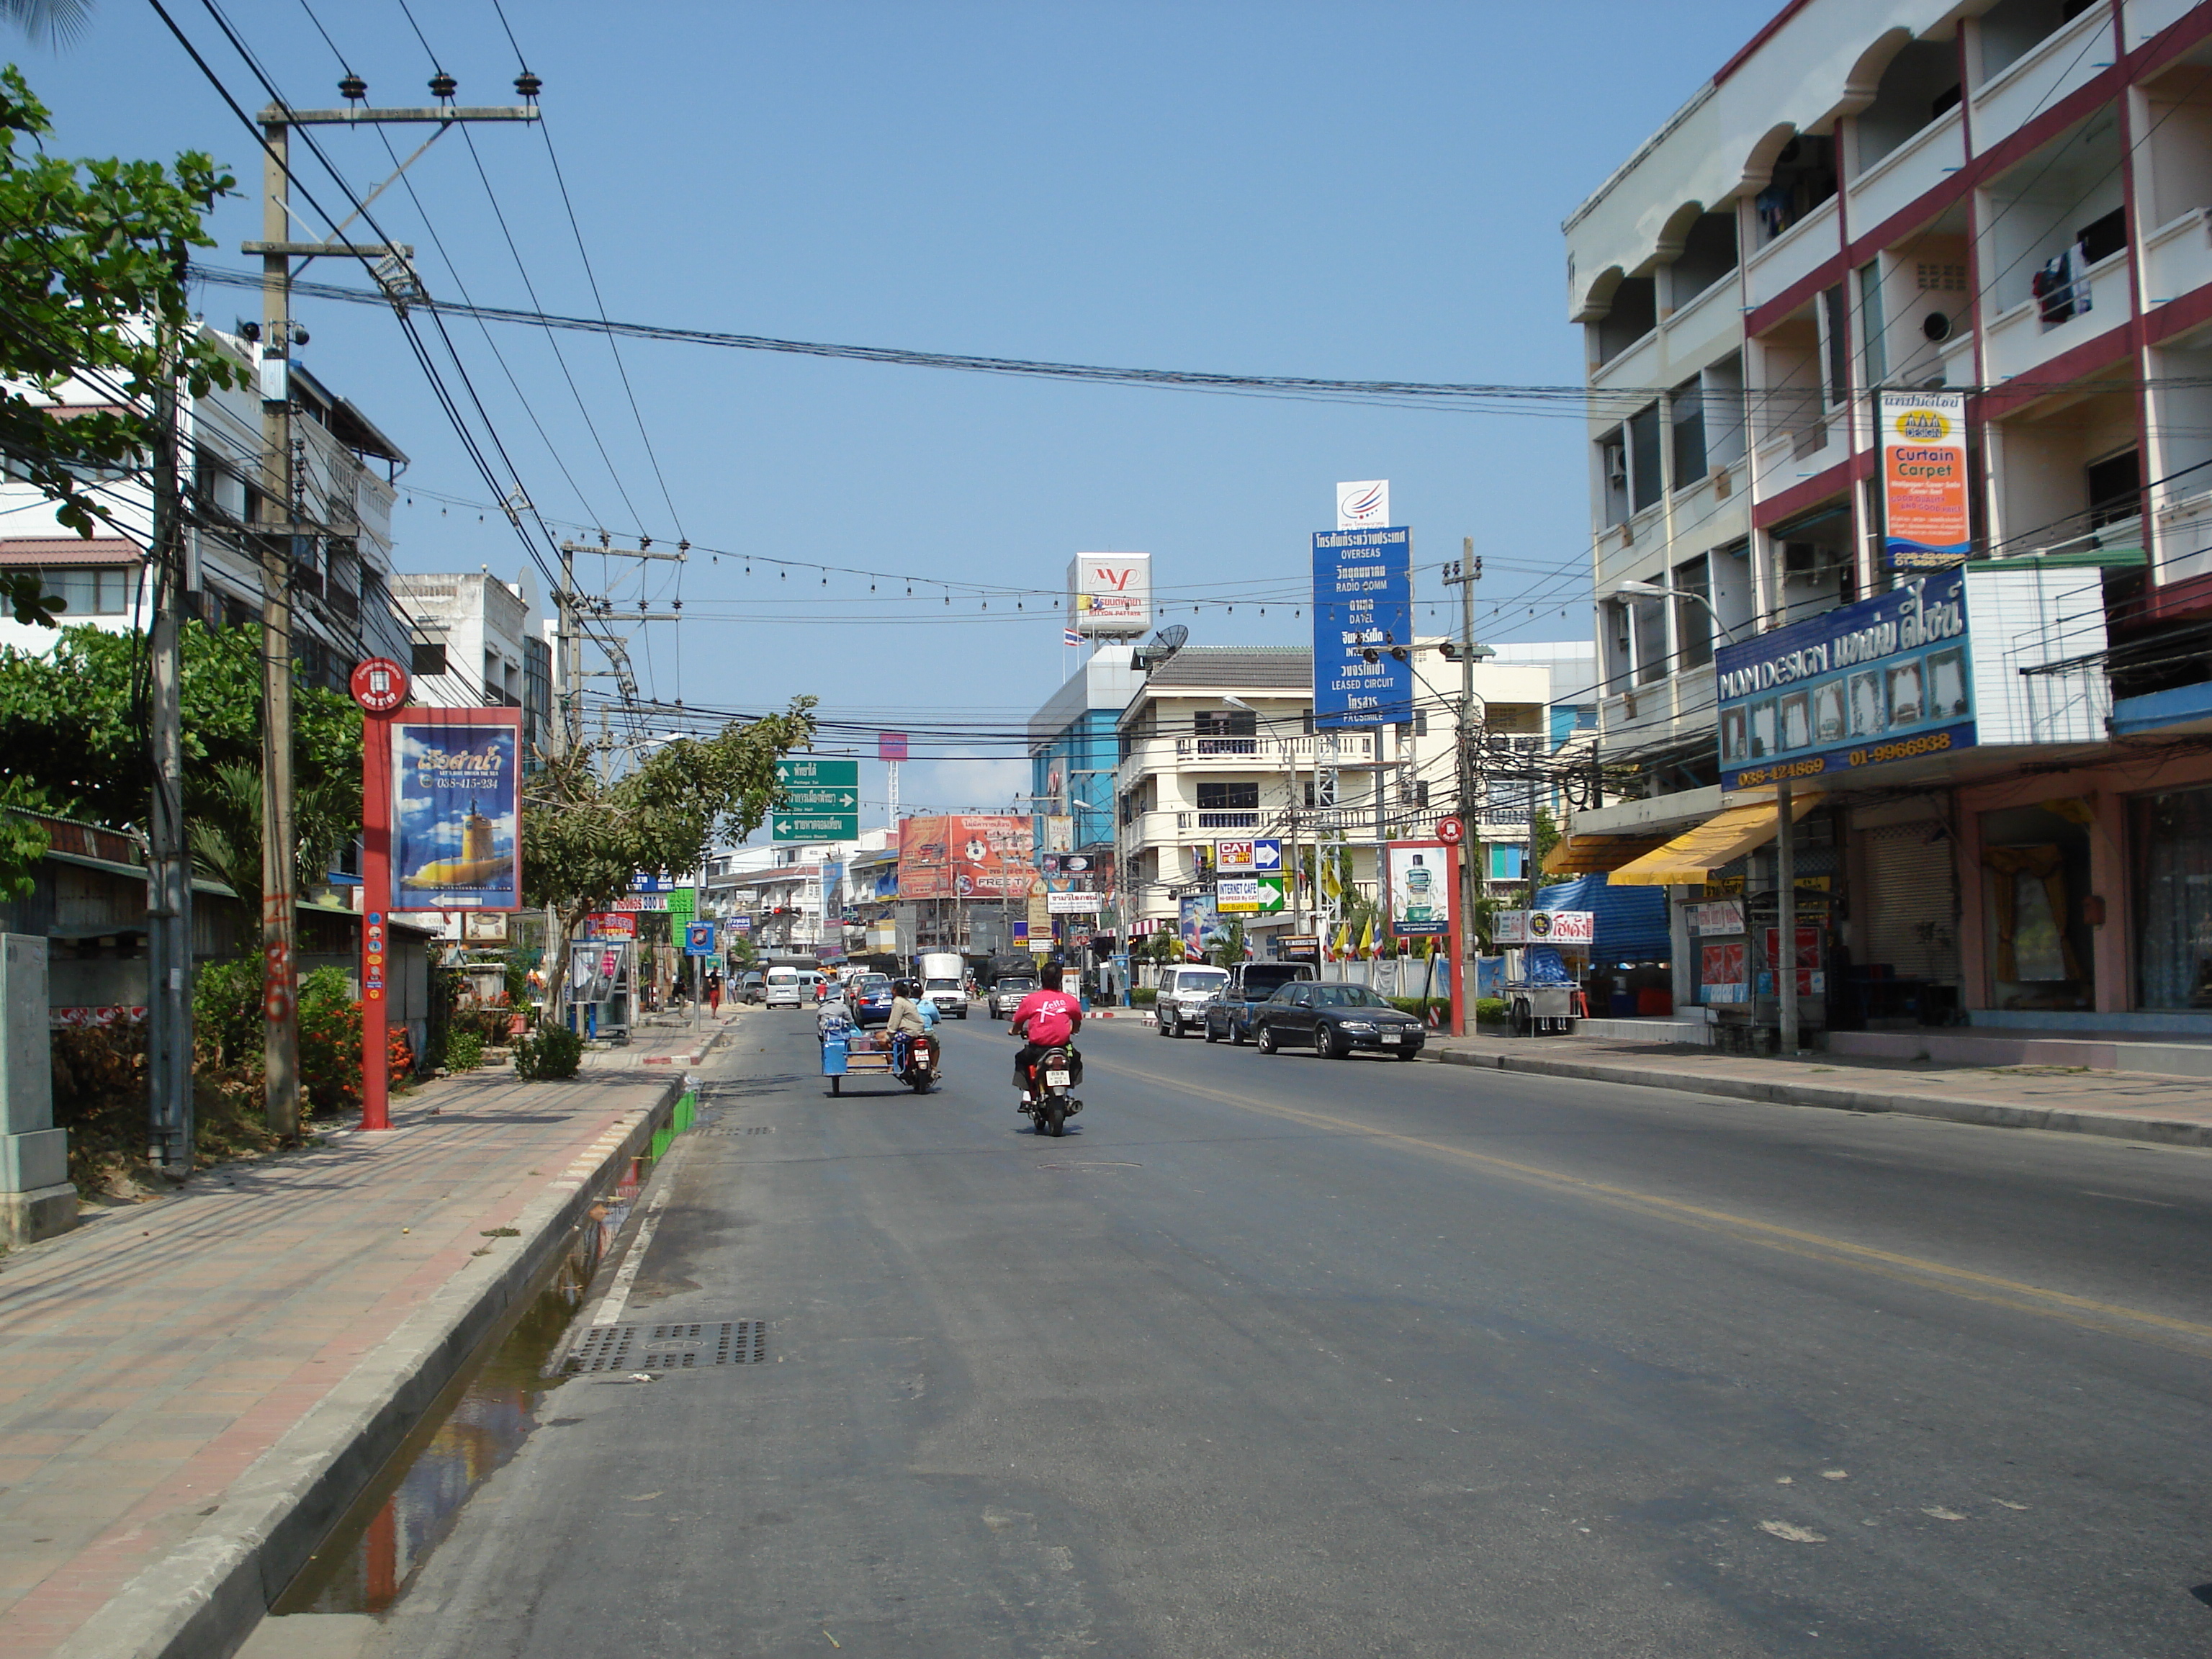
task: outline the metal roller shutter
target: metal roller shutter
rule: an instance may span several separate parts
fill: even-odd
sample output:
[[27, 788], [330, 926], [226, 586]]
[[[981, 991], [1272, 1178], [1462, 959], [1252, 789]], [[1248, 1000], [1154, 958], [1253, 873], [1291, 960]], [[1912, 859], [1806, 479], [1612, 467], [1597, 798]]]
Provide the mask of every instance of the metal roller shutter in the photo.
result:
[[1954, 981], [1959, 975], [1954, 844], [1940, 821], [1923, 820], [1863, 831], [1866, 878], [1871, 891], [1852, 907], [1864, 922], [1864, 944], [1856, 954], [1863, 964], [1887, 964], [1899, 977]]

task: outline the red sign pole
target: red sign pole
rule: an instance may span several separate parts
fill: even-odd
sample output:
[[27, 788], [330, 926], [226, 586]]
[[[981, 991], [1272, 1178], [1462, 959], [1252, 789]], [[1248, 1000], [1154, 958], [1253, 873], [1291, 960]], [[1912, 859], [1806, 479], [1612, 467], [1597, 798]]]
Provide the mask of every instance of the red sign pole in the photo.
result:
[[361, 985], [362, 1027], [362, 1129], [380, 1131], [391, 1128], [388, 1098], [390, 1023], [387, 1000], [392, 800], [392, 717], [406, 699], [406, 675], [395, 662], [373, 658], [357, 666], [352, 678], [352, 694], [363, 710], [363, 759]]

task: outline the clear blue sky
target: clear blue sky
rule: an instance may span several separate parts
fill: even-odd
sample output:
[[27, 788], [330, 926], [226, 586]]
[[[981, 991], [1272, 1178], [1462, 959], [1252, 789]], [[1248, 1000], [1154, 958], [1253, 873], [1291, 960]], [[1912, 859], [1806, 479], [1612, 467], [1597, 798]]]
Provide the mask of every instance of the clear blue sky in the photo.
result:
[[[1575, 383], [1582, 372], [1578, 332], [1565, 324], [1561, 218], [1769, 16], [1778, 0], [1528, 5], [744, 3], [617, 7], [509, 0], [610, 316], [761, 335], [1128, 366], [1423, 380]], [[1505, 417], [1059, 385], [645, 343], [623, 347], [663, 491], [604, 341], [561, 337], [594, 438], [543, 333], [494, 329], [530, 412], [473, 324], [451, 323], [454, 341], [537, 504], [551, 519], [829, 564], [1054, 589], [1078, 550], [1150, 550], [1158, 584], [1200, 643], [1304, 643], [1310, 622], [1290, 613], [1336, 479], [1388, 477], [1422, 565], [1452, 556], [1468, 534], [1486, 559], [1480, 626], [1493, 639], [1589, 635], [1583, 428], [1569, 410]], [[807, 692], [848, 716], [990, 721], [1014, 729], [1067, 672], [1055, 611], [896, 588], [696, 557], [681, 577], [688, 620], [635, 645], [647, 694], [755, 709]], [[219, 216], [222, 264], [258, 228], [258, 154], [148, 7], [100, 0], [84, 39], [66, 50], [18, 43], [15, 55], [56, 113], [62, 152], [161, 155], [199, 147], [233, 164], [247, 191]], [[307, 300], [308, 364], [410, 451], [414, 496], [394, 526], [403, 568], [516, 573], [526, 556], [504, 521], [432, 497], [486, 498], [387, 314]], [[524, 307], [532, 303], [459, 131], [415, 167], [421, 210], [397, 189], [374, 210], [390, 234], [413, 241], [432, 292]], [[544, 310], [595, 308], [538, 132], [478, 128], [474, 144]], [[426, 103], [430, 61], [396, 0], [308, 0], [379, 103]], [[511, 102], [517, 65], [489, 0], [414, 0], [413, 13], [467, 102]], [[339, 66], [297, 0], [232, 0], [227, 12], [295, 105], [332, 105]], [[921, 757], [902, 778], [907, 805], [990, 807], [1027, 787], [1025, 765]], [[248, 109], [264, 101], [198, 0], [170, 7]], [[390, 171], [378, 137], [350, 131], [327, 143], [357, 190]], [[210, 287], [204, 303], [218, 321], [258, 314], [254, 295]], [[1264, 588], [1285, 599], [1193, 615], [1188, 603]], [[670, 567], [657, 567], [651, 592], [675, 597]]]

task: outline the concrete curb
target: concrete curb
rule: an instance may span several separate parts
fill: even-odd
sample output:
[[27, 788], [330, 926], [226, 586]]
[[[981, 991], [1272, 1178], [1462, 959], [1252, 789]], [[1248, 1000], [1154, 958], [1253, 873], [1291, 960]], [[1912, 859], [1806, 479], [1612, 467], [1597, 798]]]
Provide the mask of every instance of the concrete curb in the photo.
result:
[[1651, 1087], [1749, 1101], [1866, 1113], [1892, 1113], [1992, 1127], [2039, 1129], [2187, 1146], [2212, 1146], [2212, 1126], [2056, 1108], [2023, 1107], [1910, 1095], [1831, 1085], [1798, 1084], [1644, 1071], [1626, 1065], [1548, 1057], [1431, 1049], [1425, 1057], [1432, 1061], [1524, 1073]]
[[672, 1077], [653, 1105], [625, 1114], [595, 1146], [543, 1192], [514, 1219], [520, 1237], [486, 1242], [513, 1247], [487, 1258], [489, 1274], [451, 1279], [233, 1484], [210, 1522], [131, 1582], [62, 1646], [61, 1659], [228, 1659], [264, 1618], [270, 1606], [441, 1394], [559, 1256], [596, 1197], [672, 1115], [684, 1080]]

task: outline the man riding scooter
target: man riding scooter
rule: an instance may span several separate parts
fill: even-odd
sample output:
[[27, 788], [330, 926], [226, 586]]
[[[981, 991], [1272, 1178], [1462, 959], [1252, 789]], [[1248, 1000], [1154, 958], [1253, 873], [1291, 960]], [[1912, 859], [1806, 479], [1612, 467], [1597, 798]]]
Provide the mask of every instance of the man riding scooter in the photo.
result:
[[894, 1044], [894, 1066], [903, 1075], [908, 1072], [908, 1057], [913, 1037], [930, 1036], [932, 1043], [928, 1072], [933, 1077], [939, 1069], [942, 1040], [931, 1035], [940, 1018], [933, 1003], [923, 997], [917, 981], [903, 979], [893, 984], [893, 998], [884, 1027]]
[[1072, 1059], [1080, 1060], [1072, 1044], [1073, 1035], [1080, 1029], [1084, 1014], [1079, 1000], [1056, 989], [1040, 988], [1026, 996], [1017, 1007], [1010, 1025], [1013, 1034], [1024, 1037], [1025, 1045], [1018, 1051], [1014, 1062], [1014, 1085], [1021, 1094], [1024, 1109], [1032, 1099], [1033, 1070], [1038, 1060], [1050, 1048], [1066, 1047]]

